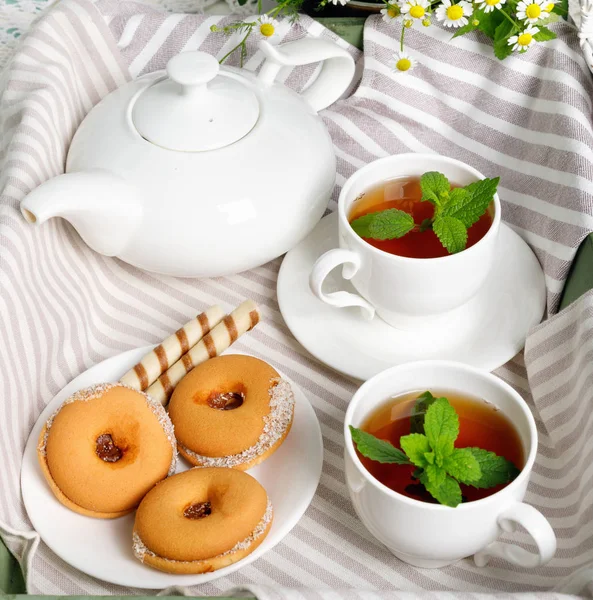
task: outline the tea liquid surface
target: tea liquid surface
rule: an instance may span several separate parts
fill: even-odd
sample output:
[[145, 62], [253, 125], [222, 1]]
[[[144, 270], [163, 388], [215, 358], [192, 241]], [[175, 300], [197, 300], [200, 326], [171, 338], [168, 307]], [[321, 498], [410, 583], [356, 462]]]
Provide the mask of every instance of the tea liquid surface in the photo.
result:
[[[505, 415], [497, 408], [483, 400], [460, 394], [456, 392], [430, 389], [435, 397], [446, 397], [458, 413], [460, 424], [460, 432], [455, 444], [455, 448], [478, 447], [494, 452], [512, 462], [521, 470], [524, 465], [524, 455], [522, 443], [516, 429]], [[391, 400], [374, 412], [362, 425], [363, 430], [400, 448], [399, 438], [410, 433], [412, 415], [416, 400], [425, 390], [405, 394]], [[416, 467], [404, 465], [383, 464], [358, 455], [367, 470], [378, 480], [391, 489], [408, 497], [423, 501], [436, 503], [419, 482], [411, 477]], [[478, 489], [465, 485], [460, 485], [464, 502], [477, 500], [489, 496], [508, 485], [504, 484], [488, 489]]]
[[[399, 178], [386, 181], [366, 191], [361, 198], [355, 200], [350, 209], [349, 222], [370, 213], [395, 208], [406, 212], [412, 215], [416, 224], [420, 225], [425, 219], [432, 218], [434, 211], [434, 206], [428, 201], [421, 202], [422, 195], [419, 178]], [[398, 239], [380, 241], [368, 238], [362, 238], [373, 246], [388, 253], [411, 258], [435, 258], [449, 255], [448, 251], [444, 248], [432, 230], [421, 231], [412, 231]], [[492, 217], [487, 211], [468, 231], [467, 248], [471, 247], [486, 234], [492, 223]]]

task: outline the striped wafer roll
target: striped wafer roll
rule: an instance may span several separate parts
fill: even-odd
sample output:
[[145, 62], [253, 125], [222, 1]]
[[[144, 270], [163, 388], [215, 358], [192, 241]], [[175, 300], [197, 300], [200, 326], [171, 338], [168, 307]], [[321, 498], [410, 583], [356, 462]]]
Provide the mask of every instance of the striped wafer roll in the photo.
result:
[[165, 340], [153, 350], [144, 356], [141, 361], [130, 370], [121, 378], [120, 382], [128, 385], [138, 390], [145, 391], [162, 374], [182, 356], [187, 352], [216, 326], [221, 322], [224, 316], [224, 310], [216, 304], [198, 315]]
[[206, 335], [178, 361], [155, 381], [146, 391], [152, 397], [165, 405], [168, 401], [173, 392], [175, 387], [184, 376], [197, 365], [222, 353], [243, 334], [253, 328], [260, 321], [260, 314], [257, 306], [252, 300], [246, 300], [229, 315], [225, 316], [220, 324], [213, 328], [211, 332]]

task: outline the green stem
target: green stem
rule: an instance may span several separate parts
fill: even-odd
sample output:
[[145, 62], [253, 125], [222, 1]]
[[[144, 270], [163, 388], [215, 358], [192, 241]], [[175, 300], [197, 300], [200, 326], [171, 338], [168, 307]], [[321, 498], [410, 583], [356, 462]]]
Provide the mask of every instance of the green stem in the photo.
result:
[[404, 24], [402, 20], [402, 29], [400, 39], [400, 51], [402, 51], [403, 53], [404, 47], [404, 41], [405, 29], [406, 29]]
[[250, 27], [247, 32], [244, 38], [234, 47], [228, 52], [223, 57], [218, 63], [223, 64], [225, 60], [241, 47], [244, 46], [248, 38], [252, 32], [252, 27]]
[[518, 23], [511, 18], [505, 11], [505, 10], [501, 8], [499, 9], [498, 9], [514, 27], [518, 26]]

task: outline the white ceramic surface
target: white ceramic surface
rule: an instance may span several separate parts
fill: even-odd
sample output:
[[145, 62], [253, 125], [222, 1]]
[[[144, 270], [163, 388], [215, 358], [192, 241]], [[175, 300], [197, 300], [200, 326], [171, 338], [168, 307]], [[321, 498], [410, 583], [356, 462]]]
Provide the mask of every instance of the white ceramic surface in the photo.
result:
[[[464, 186], [484, 178], [477, 170], [457, 160], [433, 154], [417, 154], [411, 153], [385, 157], [372, 162], [355, 172], [347, 181], [341, 191], [338, 202], [339, 230], [339, 248], [330, 250], [316, 262], [311, 273], [311, 288], [320, 300], [338, 308], [353, 306], [362, 307], [366, 318], [373, 318], [375, 312], [389, 324], [402, 329], [424, 329], [438, 325], [439, 320], [451, 318], [450, 313], [470, 300], [480, 289], [490, 273], [498, 243], [498, 237], [501, 218], [501, 205], [497, 194], [493, 198], [492, 224], [482, 239], [464, 251], [443, 257], [428, 259], [418, 259], [392, 255], [370, 245], [355, 233], [349, 223], [348, 216], [353, 203], [371, 188], [383, 182], [400, 177], [418, 177], [429, 171], [440, 171], [453, 183]], [[343, 278], [350, 280], [358, 294], [347, 292], [325, 293], [322, 288], [324, 280], [333, 269], [343, 265]]]
[[[532, 506], [522, 503], [537, 452], [537, 430], [532, 414], [520, 395], [507, 384], [492, 374], [462, 364], [446, 361], [421, 361], [398, 366], [385, 371], [363, 384], [353, 397], [346, 414], [344, 427], [346, 480], [352, 502], [356, 512], [369, 531], [401, 560], [420, 567], [438, 568], [474, 554], [477, 566], [484, 566], [491, 557], [502, 558], [524, 568], [536, 568], [548, 562], [556, 552], [556, 538], [548, 521]], [[415, 390], [458, 391], [488, 402], [499, 408], [513, 423], [522, 441], [526, 462], [517, 478], [495, 494], [477, 501], [464, 503], [454, 508], [411, 499], [388, 488], [369, 474], [356, 455], [348, 425], [359, 427], [372, 412], [391, 397]], [[511, 532], [520, 524], [533, 538], [538, 550], [535, 554], [515, 545], [504, 544], [495, 541], [503, 531]]]
[[[307, 238], [286, 255], [279, 273], [277, 291], [280, 310], [292, 334], [312, 354], [322, 362], [347, 375], [364, 380], [389, 367], [409, 361], [428, 359], [451, 359], [488, 370], [498, 368], [522, 350], [528, 331], [541, 320], [544, 311], [546, 293], [543, 273], [535, 256], [525, 242], [506, 225], [501, 223], [498, 248], [491, 273], [477, 295], [445, 322], [421, 334], [395, 329], [381, 319], [365, 320], [359, 308], [337, 309], [320, 301], [309, 288], [309, 275], [316, 259], [329, 249], [337, 247], [338, 219], [336, 213], [326, 216]], [[352, 285], [345, 281], [337, 269], [328, 276], [323, 287], [328, 291], [343, 290], [353, 291]]]
[[[348, 51], [327, 40], [306, 38], [274, 47], [263, 41], [260, 48], [266, 57], [259, 74], [211, 63], [213, 59], [197, 52], [174, 57], [168, 65], [169, 79], [164, 71], [152, 72], [120, 87], [95, 106], [81, 124], [70, 145], [65, 173], [42, 184], [22, 200], [21, 211], [29, 222], [40, 225], [53, 216], [70, 221], [88, 245], [96, 251], [147, 270], [176, 276], [209, 277], [240, 272], [260, 265], [284, 253], [305, 237], [323, 215], [335, 181], [336, 164], [332, 141], [317, 111], [337, 100], [353, 80], [355, 65]], [[281, 68], [319, 62], [324, 62], [316, 80], [300, 95], [274, 80]]]
[[[291, 382], [296, 398], [294, 421], [290, 432], [280, 449], [264, 462], [248, 471], [265, 487], [274, 507], [274, 519], [269, 535], [255, 551], [239, 562], [214, 572], [198, 575], [174, 575], [161, 572], [144, 565], [135, 558], [132, 551], [132, 534], [134, 514], [111, 520], [94, 519], [72, 512], [57, 501], [45, 481], [38, 465], [36, 450], [39, 435], [44, 423], [66, 398], [79, 389], [104, 381], [116, 381], [151, 348], [147, 347], [126, 352], [97, 364], [70, 382], [48, 405], [33, 428], [25, 449], [21, 474], [21, 490], [26, 509], [32, 524], [43, 540], [61, 559], [84, 573], [111, 583], [145, 589], [160, 589], [175, 585], [196, 585], [227, 575], [256, 560], [280, 542], [297, 523], [311, 502], [321, 476], [323, 449], [320, 427], [313, 408], [301, 390]], [[177, 472], [187, 470], [190, 466], [180, 457]]]

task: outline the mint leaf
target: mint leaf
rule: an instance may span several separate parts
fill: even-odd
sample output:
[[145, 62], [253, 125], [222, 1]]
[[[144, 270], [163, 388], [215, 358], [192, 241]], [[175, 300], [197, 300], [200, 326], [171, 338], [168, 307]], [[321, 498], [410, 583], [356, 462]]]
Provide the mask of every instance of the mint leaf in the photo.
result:
[[440, 213], [441, 216], [450, 216], [459, 220], [468, 228], [472, 226], [486, 211], [492, 201], [497, 189], [499, 177], [492, 179], [487, 178], [475, 182], [463, 188], [457, 188], [451, 191], [449, 200]]
[[367, 214], [351, 222], [351, 227], [360, 237], [381, 240], [395, 239], [402, 237], [414, 228], [415, 224], [412, 215], [401, 210], [393, 209], [389, 209], [381, 211]]
[[430, 391], [426, 391], [417, 398], [410, 418], [411, 426], [410, 433], [420, 433], [424, 434], [424, 422], [425, 414], [428, 408], [436, 399]]
[[454, 448], [452, 454], [446, 457], [443, 462], [443, 467], [449, 475], [461, 483], [468, 484], [479, 481], [482, 476], [480, 465], [478, 461], [474, 456], [470, 448]]
[[427, 172], [422, 175], [420, 179], [420, 185], [422, 193], [421, 201], [429, 201], [437, 206], [441, 204], [442, 200], [446, 200], [446, 196], [451, 188], [448, 180], [442, 173], [436, 172]]
[[447, 506], [454, 507], [458, 506], [462, 502], [461, 490], [458, 483], [452, 478], [446, 475], [442, 480], [439, 478], [437, 484], [437, 479], [433, 477], [432, 481], [425, 470], [420, 476], [420, 481], [425, 487], [428, 492], [440, 503]]
[[556, 34], [547, 28], [539, 24], [538, 23], [539, 32], [534, 35], [534, 39], [538, 42], [550, 41], [557, 38]]
[[446, 478], [447, 474], [443, 468], [433, 464], [428, 464], [424, 471], [430, 484], [437, 487], [441, 486], [444, 482]]
[[428, 462], [425, 455], [431, 452], [431, 448], [426, 436], [418, 433], [413, 433], [408, 435], [400, 437], [400, 444], [402, 449], [414, 465], [422, 468], [427, 466]]
[[473, 487], [485, 489], [501, 484], [508, 483], [516, 478], [520, 471], [511, 461], [492, 452], [479, 448], [465, 448], [470, 451], [479, 464], [481, 472], [481, 477], [477, 481], [469, 482]]
[[435, 453], [437, 464], [446, 457], [452, 454], [455, 441], [459, 433], [459, 419], [455, 410], [446, 398], [438, 398], [428, 409], [425, 416], [424, 425], [425, 433], [431, 446]]
[[382, 463], [410, 465], [410, 462], [404, 453], [387, 441], [381, 440], [370, 434], [360, 429], [349, 426], [353, 441], [356, 445], [359, 452], [364, 456], [372, 460]]
[[464, 224], [456, 218], [451, 216], [438, 216], [433, 223], [433, 230], [444, 247], [452, 254], [459, 252], [465, 249], [467, 242], [467, 230]]

